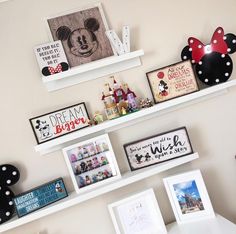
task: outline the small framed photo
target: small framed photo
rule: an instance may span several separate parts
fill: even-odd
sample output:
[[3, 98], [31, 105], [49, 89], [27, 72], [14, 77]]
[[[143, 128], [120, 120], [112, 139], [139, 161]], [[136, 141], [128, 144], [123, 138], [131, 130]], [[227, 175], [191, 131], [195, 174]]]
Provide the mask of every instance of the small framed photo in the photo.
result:
[[108, 27], [102, 7], [101, 3], [97, 3], [99, 4], [95, 4], [75, 10], [57, 15], [46, 19], [48, 28], [50, 33], [51, 37], [54, 41], [61, 40], [69, 63], [70, 67], [74, 67], [77, 66], [114, 55], [112, 48], [108, 39], [105, 33], [108, 29]]
[[214, 218], [215, 216], [210, 199], [207, 192], [200, 170], [192, 171], [165, 178], [163, 179], [166, 190], [177, 222], [179, 224], [202, 219], [209, 218]]
[[165, 225], [154, 193], [153, 189], [149, 189], [142, 192], [129, 197], [108, 205], [108, 207], [112, 220], [116, 233], [117, 234], [145, 234], [149, 233], [156, 234], [165, 234], [167, 233]]
[[37, 143], [40, 144], [54, 139], [70, 133], [76, 131], [77, 131], [89, 126], [89, 116], [84, 102], [71, 106], [67, 107], [35, 117], [34, 117], [29, 120], [35, 136]]
[[136, 141], [129, 143], [124, 145], [124, 147], [131, 171], [136, 170], [169, 160], [188, 155], [193, 153], [193, 151], [186, 127], [183, 127], [176, 129], [156, 135], [152, 136]]
[[190, 60], [181, 62], [151, 71], [146, 74], [149, 84], [153, 97], [155, 104], [159, 103], [178, 97], [194, 92], [199, 90], [198, 86], [192, 66]]
[[63, 154], [71, 176], [73, 183], [75, 189], [77, 193], [81, 193], [99, 186], [103, 184], [108, 183], [117, 179], [121, 177], [120, 173], [108, 134], [105, 134], [70, 146], [63, 149]]

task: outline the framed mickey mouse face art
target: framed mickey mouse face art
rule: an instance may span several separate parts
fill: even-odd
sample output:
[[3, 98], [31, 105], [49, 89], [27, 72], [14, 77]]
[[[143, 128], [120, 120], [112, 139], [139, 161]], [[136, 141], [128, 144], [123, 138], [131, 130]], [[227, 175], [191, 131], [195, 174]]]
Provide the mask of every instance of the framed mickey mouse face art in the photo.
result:
[[47, 25], [49, 29], [51, 36], [54, 41], [61, 40], [69, 63], [70, 67], [72, 67], [87, 63], [93, 61], [111, 56], [114, 54], [112, 48], [108, 39], [105, 34], [108, 29], [104, 14], [102, 9], [101, 4], [94, 4], [90, 7], [83, 8], [78, 11], [68, 12], [65, 14], [53, 17], [47, 19]]
[[197, 91], [198, 91], [198, 87], [192, 67], [190, 61], [186, 61], [170, 65], [166, 67], [157, 69], [153, 71], [146, 73], [147, 77], [152, 93], [155, 103], [158, 103], [178, 97]]

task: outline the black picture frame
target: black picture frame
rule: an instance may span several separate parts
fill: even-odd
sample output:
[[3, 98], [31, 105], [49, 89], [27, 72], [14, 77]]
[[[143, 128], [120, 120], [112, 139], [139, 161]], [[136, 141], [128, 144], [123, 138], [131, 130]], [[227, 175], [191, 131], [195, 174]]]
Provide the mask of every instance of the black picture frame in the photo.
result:
[[[41, 209], [56, 202], [61, 200], [69, 196], [68, 195], [68, 194], [63, 178], [61, 177], [58, 178], [43, 184], [34, 188], [19, 194], [15, 196], [14, 196], [13, 200], [17, 216], [20, 218], [25, 216], [36, 211]], [[26, 213], [22, 215], [19, 212], [17, 202], [16, 200], [19, 198], [31, 193], [51, 184], [58, 182], [59, 181], [63, 184], [64, 194], [66, 194], [62, 197], [46, 204], [35, 209], [33, 209], [27, 213]]]
[[[199, 91], [199, 85], [197, 81], [195, 73], [192, 65], [190, 61], [188, 59], [187, 61], [183, 61], [179, 62], [163, 67], [155, 69], [146, 73], [146, 75], [148, 82], [153, 98], [155, 104], [157, 104], [174, 99], [175, 98], [181, 97], [189, 94], [192, 93]], [[190, 87], [190, 91], [187, 92], [180, 95], [172, 95], [172, 97], [168, 98], [165, 97], [165, 93], [163, 96], [160, 94], [166, 91], [166, 87], [169, 88], [169, 85], [172, 83], [168, 83], [164, 78], [160, 78], [160, 82], [157, 82], [158, 86], [161, 82], [161, 79], [163, 84], [161, 87], [163, 87], [163, 92], [160, 91], [159, 94], [157, 94], [156, 90], [154, 90], [154, 86], [151, 81], [150, 74], [154, 73], [158, 74], [157, 73], [166, 69], [176, 67], [177, 65], [181, 65], [182, 64], [188, 64], [188, 68], [190, 69], [189, 74], [189, 76], [191, 76], [193, 82], [194, 82], [192, 90]], [[161, 95], [163, 99], [158, 101], [157, 95]], [[173, 91], [172, 92], [173, 94]]]
[[[177, 128], [169, 131], [163, 132], [159, 134], [150, 136], [139, 140], [128, 143], [124, 145], [123, 146], [131, 171], [133, 171], [148, 167], [157, 164], [178, 158], [185, 156], [186, 156], [193, 153], [193, 149], [190, 140], [186, 127], [185, 126], [183, 127]], [[155, 144], [160, 144], [157, 141], [159, 140], [161, 146], [159, 146], [163, 153], [165, 146], [163, 146], [163, 142], [174, 141], [174, 139], [166, 139], [169, 137], [168, 134], [177, 132], [179, 131], [183, 131], [187, 143], [186, 146], [180, 144], [178, 142], [176, 147], [175, 144], [172, 149], [176, 151], [180, 150], [186, 152], [180, 153], [170, 153], [164, 152], [162, 156], [161, 157], [162, 153], [159, 152], [159, 155], [150, 154], [150, 148], [148, 151], [148, 146], [150, 146], [150, 142], [148, 143], [149, 145], [144, 145], [142, 147], [141, 143], [149, 140], [149, 141], [153, 141], [153, 142], [151, 146], [154, 145], [154, 141], [153, 140], [156, 138]], [[141, 151], [146, 152], [146, 155], [139, 155], [136, 158], [136, 154], [143, 152]], [[148, 158], [148, 161], [141, 162], [141, 159], [138, 159], [144, 157], [145, 157], [145, 160]], [[137, 148], [133, 148], [132, 152], [131, 154], [130, 150], [127, 148], [132, 146]], [[166, 159], [160, 160], [154, 159], [159, 157], [159, 159], [162, 157], [166, 157]], [[175, 138], [175, 141], [180, 139]], [[182, 148], [175, 148], [178, 146]], [[135, 165], [139, 165], [137, 167], [133, 166]], [[144, 165], [142, 166], [141, 167], [141, 163]], [[135, 151], [136, 153], [134, 156]], [[172, 157], [169, 156], [172, 155]], [[160, 138], [162, 139], [157, 139]], [[188, 149], [183, 149], [186, 148]], [[147, 156], [148, 153], [148, 157]]]
[[[88, 122], [90, 119], [85, 103], [86, 102], [82, 102], [77, 104], [76, 104], [66, 107], [50, 112], [46, 113], [42, 115], [37, 116], [29, 119], [30, 124], [34, 134], [37, 144], [41, 144], [55, 139], [60, 137], [71, 133], [82, 129], [90, 126]], [[57, 136], [45, 136], [45, 139], [44, 139], [40, 141], [39, 136], [40, 135], [38, 131], [37, 133], [37, 129], [36, 126], [39, 125], [35, 122], [38, 120], [40, 121], [39, 117], [40, 118], [45, 117], [54, 113], [73, 108], [73, 107], [80, 106], [80, 104], [83, 108], [86, 116], [84, 116], [87, 121], [87, 122], [83, 127], [66, 132]], [[43, 124], [45, 125], [49, 125], [47, 122]], [[45, 126], [42, 126], [42, 128], [45, 128]], [[50, 134], [46, 133], [44, 134], [48, 135]], [[54, 133], [55, 135], [55, 132]]]

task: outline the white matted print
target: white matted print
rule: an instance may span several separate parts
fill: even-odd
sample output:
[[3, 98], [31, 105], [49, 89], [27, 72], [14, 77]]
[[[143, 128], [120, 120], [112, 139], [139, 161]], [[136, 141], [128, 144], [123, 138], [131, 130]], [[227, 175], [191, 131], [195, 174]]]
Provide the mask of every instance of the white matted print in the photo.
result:
[[207, 192], [200, 170], [192, 171], [165, 178], [163, 179], [168, 196], [177, 221], [179, 224], [202, 219], [209, 218], [214, 218], [215, 216], [211, 203], [210, 199]]
[[149, 189], [129, 197], [108, 205], [108, 207], [112, 220], [116, 233], [117, 234], [165, 234], [167, 233], [163, 219], [154, 193], [153, 189]]
[[108, 134], [104, 134], [76, 144], [70, 146], [63, 149], [63, 153], [76, 191], [78, 193], [84, 192], [106, 183], [113, 181], [121, 177], [119, 169], [116, 160]]
[[87, 63], [114, 55], [112, 48], [108, 39], [105, 33], [108, 29], [108, 27], [101, 4], [102, 3], [92, 4], [92, 5], [68, 12], [63, 13], [53, 17], [47, 18], [47, 24], [51, 37], [54, 41], [61, 40], [69, 63], [70, 67], [74, 67], [83, 64]]

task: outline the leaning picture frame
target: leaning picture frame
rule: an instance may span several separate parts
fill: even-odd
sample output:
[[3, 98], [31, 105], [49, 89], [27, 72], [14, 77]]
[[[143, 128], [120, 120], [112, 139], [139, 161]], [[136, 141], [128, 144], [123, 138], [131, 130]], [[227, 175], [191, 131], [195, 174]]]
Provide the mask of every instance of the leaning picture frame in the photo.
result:
[[186, 61], [180, 62], [161, 68], [156, 69], [152, 71], [146, 73], [147, 78], [153, 97], [154, 101], [156, 104], [179, 97], [195, 92], [199, 90], [198, 84], [190, 61], [188, 60]]
[[74, 144], [63, 149], [63, 153], [75, 190], [78, 194], [93, 189], [121, 178], [121, 175], [119, 169], [111, 143], [108, 134], [104, 134], [99, 136]]
[[77, 104], [60, 109], [38, 116], [29, 119], [31, 126], [38, 144], [41, 144], [46, 142], [63, 136], [90, 126], [89, 123], [89, 115], [85, 104], [86, 103], [82, 102]]
[[105, 33], [109, 29], [101, 3], [88, 4], [90, 5], [80, 7], [79, 9], [75, 9], [68, 11], [52, 16], [46, 18], [45, 21], [49, 35], [50, 39], [54, 41], [61, 40], [62, 42], [67, 59], [71, 68], [77, 66], [101, 59], [112, 56], [116, 54], [111, 45]]
[[200, 170], [196, 170], [168, 177], [163, 179], [166, 190], [174, 213], [177, 223], [180, 224], [200, 220], [208, 218], [214, 218], [215, 216], [209, 196], [203, 179]]
[[175, 129], [155, 135], [151, 136], [132, 142], [128, 143], [123, 146], [125, 151], [131, 171], [140, 169], [170, 160], [185, 156], [193, 153], [192, 145], [191, 144], [186, 127], [181, 127], [176, 129]]
[[145, 234], [149, 233], [156, 234], [165, 234], [167, 233], [165, 225], [154, 193], [153, 189], [148, 189], [141, 192], [118, 201], [108, 205], [108, 209], [116, 232], [116, 234]]

